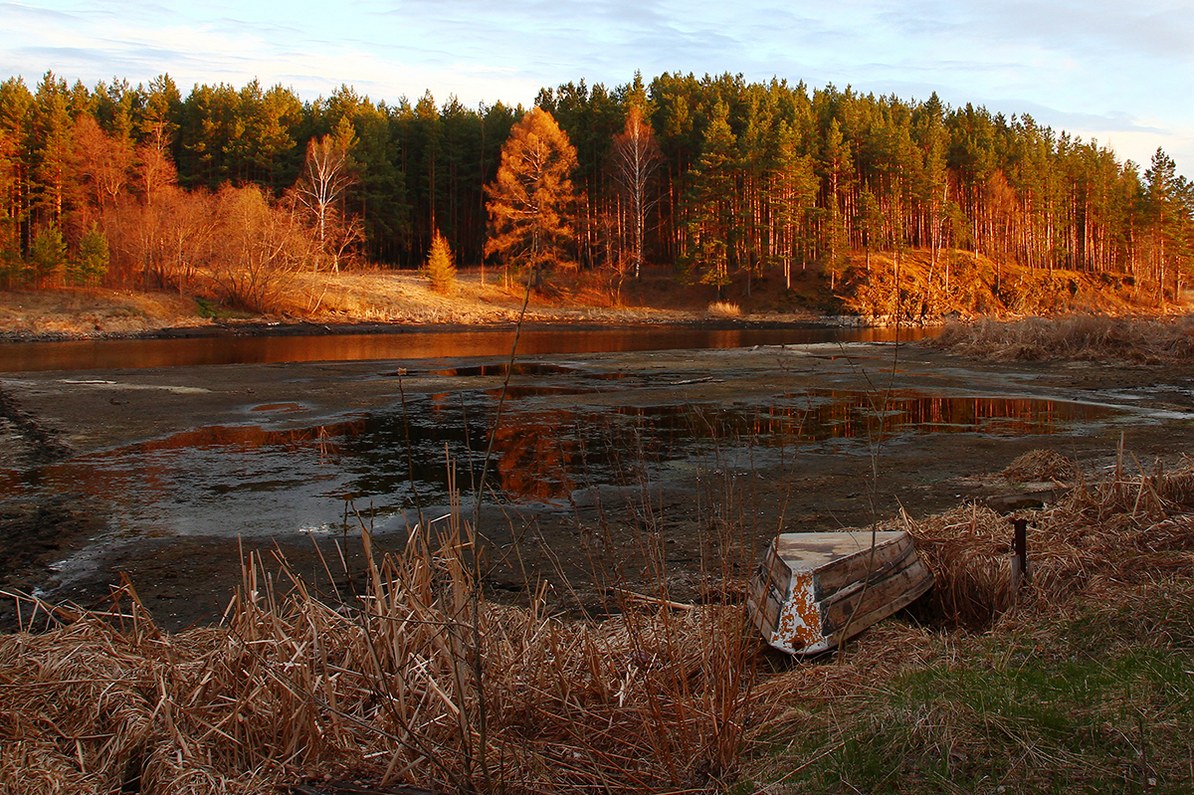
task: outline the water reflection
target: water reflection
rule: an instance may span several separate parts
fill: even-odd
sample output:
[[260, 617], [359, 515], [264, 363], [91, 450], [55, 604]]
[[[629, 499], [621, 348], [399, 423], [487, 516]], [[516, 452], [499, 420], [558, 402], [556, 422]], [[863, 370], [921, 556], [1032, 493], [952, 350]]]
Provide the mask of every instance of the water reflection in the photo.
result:
[[748, 440], [764, 445], [820, 442], [832, 439], [880, 440], [904, 433], [981, 433], [989, 435], [1012, 436], [1053, 433], [1074, 424], [1108, 417], [1112, 411], [1104, 406], [1027, 398], [930, 396], [908, 392], [896, 392], [885, 395], [852, 391], [813, 390], [806, 393], [785, 395], [783, 401], [755, 411], [749, 407], [720, 405], [624, 407], [617, 410], [620, 414], [644, 418], [658, 431], [668, 430], [677, 436]]
[[[484, 392], [433, 395], [409, 399], [406, 407], [312, 428], [274, 429], [256, 425], [203, 428], [117, 450], [79, 457], [41, 471], [43, 483], [60, 490], [79, 490], [111, 500], [117, 529], [137, 534], [276, 535], [281, 529], [327, 531], [343, 526], [347, 500], [371, 512], [379, 529], [404, 526], [415, 508], [447, 503], [447, 459], [455, 461], [458, 487], [469, 493], [475, 488], [483, 463], [496, 402]], [[1051, 434], [1110, 415], [1108, 408], [1066, 402], [1020, 398], [946, 397], [900, 392], [879, 400], [867, 392], [811, 391], [785, 395], [769, 403], [663, 405], [608, 408], [578, 405], [551, 408], [516, 400], [508, 406], [494, 441], [487, 482], [500, 500], [543, 503], [567, 499], [577, 487], [637, 483], [652, 467], [679, 460], [702, 460], [734, 447], [850, 449], [852, 443], [861, 453], [871, 440], [930, 433]]]
[[21, 477], [18, 471], [11, 469], [0, 469], [0, 494], [16, 494], [23, 485]]
[[[361, 361], [399, 359], [427, 359], [509, 355], [516, 334], [512, 330], [416, 332], [298, 336], [216, 337], [191, 339], [101, 340], [42, 343], [0, 343], [0, 372], [167, 367], [171, 366], [319, 361]], [[893, 340], [896, 332], [890, 329], [840, 328], [721, 329], [674, 327], [625, 327], [569, 331], [556, 328], [522, 330], [518, 347], [520, 355], [746, 347], [756, 345]], [[898, 334], [901, 341], [916, 338], [927, 332], [903, 330]]]

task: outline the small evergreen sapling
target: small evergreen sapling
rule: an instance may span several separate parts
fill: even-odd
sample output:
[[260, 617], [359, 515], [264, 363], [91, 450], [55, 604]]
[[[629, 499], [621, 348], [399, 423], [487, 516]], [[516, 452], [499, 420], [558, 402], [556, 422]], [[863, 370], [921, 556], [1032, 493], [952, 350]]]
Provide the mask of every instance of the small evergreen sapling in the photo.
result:
[[106, 235], [94, 224], [80, 239], [77, 255], [67, 262], [67, 278], [70, 283], [81, 286], [98, 284], [107, 273], [110, 257], [109, 248]]
[[34, 238], [30, 247], [28, 269], [30, 281], [41, 287], [60, 271], [67, 258], [67, 247], [60, 230], [53, 225], [40, 230]]
[[455, 287], [456, 269], [450, 247], [446, 239], [437, 231], [434, 235], [431, 247], [425, 267], [425, 274], [428, 279], [433, 290], [442, 294], [450, 294]]

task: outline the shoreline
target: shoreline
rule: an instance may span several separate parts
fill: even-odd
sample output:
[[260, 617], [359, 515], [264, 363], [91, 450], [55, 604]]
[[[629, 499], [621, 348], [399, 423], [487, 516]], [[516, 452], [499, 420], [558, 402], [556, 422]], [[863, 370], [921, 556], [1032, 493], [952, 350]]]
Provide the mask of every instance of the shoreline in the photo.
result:
[[[53, 331], [10, 330], [0, 331], [0, 345], [113, 340], [212, 339], [236, 337], [282, 337], [424, 333], [483, 332], [509, 332], [521, 326], [517, 321], [423, 323], [411, 322], [322, 322], [305, 320], [283, 321], [250, 320], [242, 322], [219, 322], [203, 325], [185, 325], [126, 331], [99, 331], [92, 333]], [[719, 330], [750, 329], [848, 328], [883, 328], [887, 326], [865, 322], [862, 318], [833, 315], [799, 315], [786, 320], [773, 317], [747, 318], [712, 318], [693, 313], [687, 317], [604, 319], [534, 318], [521, 323], [522, 330], [544, 330], [593, 331], [619, 329], [668, 327]], [[915, 324], [919, 327], [936, 324]]]
[[[630, 295], [613, 304], [604, 293], [576, 284], [571, 291], [533, 296], [523, 312], [523, 296], [479, 281], [476, 273], [461, 274], [451, 295], [435, 293], [417, 273], [348, 272], [337, 274], [302, 274], [284, 300], [271, 310], [240, 311], [193, 294], [98, 287], [61, 287], [0, 290], [0, 344], [114, 340], [387, 334], [415, 332], [502, 331], [521, 328], [577, 331], [628, 328], [773, 329], [798, 328], [933, 328], [955, 321], [991, 320], [1008, 321], [1034, 316], [1031, 311], [993, 310], [979, 316], [958, 306], [943, 306], [937, 314], [923, 316], [850, 314], [847, 304], [817, 293], [790, 294], [777, 284], [758, 283], [754, 292], [718, 300], [711, 290], [677, 284], [669, 278], [645, 278]], [[1054, 305], [1042, 316], [1060, 318], [1084, 315], [1130, 316], [1156, 318], [1191, 311], [1187, 303], [1149, 309], [1124, 302], [1084, 302]]]

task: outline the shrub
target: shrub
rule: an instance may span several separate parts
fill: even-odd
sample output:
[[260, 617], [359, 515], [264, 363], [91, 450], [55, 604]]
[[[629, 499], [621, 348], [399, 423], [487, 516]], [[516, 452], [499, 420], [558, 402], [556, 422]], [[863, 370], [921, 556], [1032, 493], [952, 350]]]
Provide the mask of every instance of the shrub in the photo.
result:
[[13, 287], [22, 283], [24, 279], [24, 265], [18, 250], [14, 246], [0, 249], [0, 287]]
[[267, 196], [256, 186], [240, 188], [225, 186], [215, 196], [217, 221], [212, 250], [212, 275], [220, 298], [231, 305], [255, 312], [274, 311], [299, 265], [310, 259], [311, 241], [292, 214], [270, 202]]
[[50, 226], [40, 230], [35, 237], [30, 247], [28, 269], [31, 281], [39, 284], [43, 283], [55, 274], [66, 261], [67, 253], [67, 247], [60, 230], [56, 227]]

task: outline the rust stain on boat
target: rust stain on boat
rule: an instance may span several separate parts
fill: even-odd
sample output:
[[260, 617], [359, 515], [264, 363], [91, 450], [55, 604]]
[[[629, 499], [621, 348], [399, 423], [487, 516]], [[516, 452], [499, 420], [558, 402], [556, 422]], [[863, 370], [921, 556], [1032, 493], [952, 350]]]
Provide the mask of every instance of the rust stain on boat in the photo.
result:
[[791, 652], [815, 643], [822, 638], [821, 613], [815, 597], [813, 578], [809, 573], [801, 573], [792, 577], [787, 600], [780, 613], [777, 626], [769, 641], [773, 646]]

